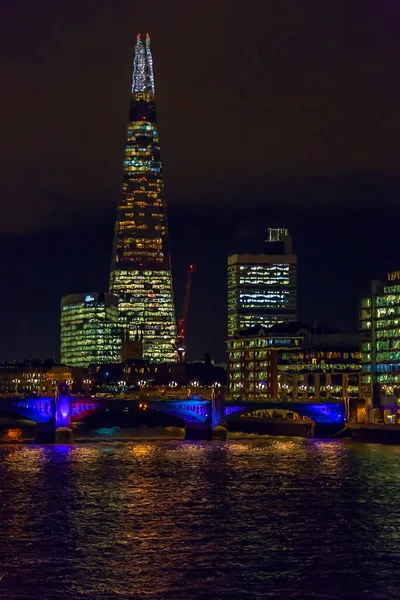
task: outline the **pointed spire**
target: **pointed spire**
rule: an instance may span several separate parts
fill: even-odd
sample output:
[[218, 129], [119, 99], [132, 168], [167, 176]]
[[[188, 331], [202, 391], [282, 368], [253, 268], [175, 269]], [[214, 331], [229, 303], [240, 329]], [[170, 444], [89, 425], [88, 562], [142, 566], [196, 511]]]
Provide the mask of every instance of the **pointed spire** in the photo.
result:
[[146, 56], [140, 33], [137, 34], [136, 42], [134, 62], [134, 66], [132, 87], [132, 91], [135, 92], [144, 91], [146, 88]]
[[136, 40], [133, 75], [132, 88], [132, 92], [149, 92], [154, 93], [154, 83], [153, 62], [150, 45], [150, 37], [148, 33], [146, 35], [146, 48], [144, 46], [140, 32], [139, 34], [138, 32]]
[[153, 62], [151, 50], [151, 46], [150, 37], [149, 33], [146, 33], [146, 48], [147, 66], [149, 83], [151, 92], [155, 93], [154, 71], [153, 70]]

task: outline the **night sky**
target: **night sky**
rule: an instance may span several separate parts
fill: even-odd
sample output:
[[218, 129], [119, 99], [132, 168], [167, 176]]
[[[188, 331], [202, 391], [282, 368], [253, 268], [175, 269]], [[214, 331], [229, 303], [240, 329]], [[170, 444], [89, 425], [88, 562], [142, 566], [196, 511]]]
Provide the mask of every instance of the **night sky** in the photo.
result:
[[0, 7], [1, 127], [0, 195], [2, 203], [0, 226], [0, 359], [57, 356], [59, 343], [59, 303], [63, 294], [107, 289], [114, 224], [119, 197], [135, 37], [138, 31], [151, 33], [177, 307], [179, 313], [187, 263], [196, 263], [188, 326], [188, 359], [198, 359], [206, 352], [223, 361], [226, 318], [226, 257], [231, 250], [262, 250], [268, 226], [290, 227], [299, 261], [299, 318], [312, 323], [320, 322], [354, 331], [357, 326], [357, 298], [367, 291], [370, 279], [384, 276], [388, 268], [400, 266], [400, 173], [400, 3], [396, 0], [300, 0], [239, 2], [235, 0], [153, 0], [149, 2], [85, 0], [64, 2], [3, 0]]

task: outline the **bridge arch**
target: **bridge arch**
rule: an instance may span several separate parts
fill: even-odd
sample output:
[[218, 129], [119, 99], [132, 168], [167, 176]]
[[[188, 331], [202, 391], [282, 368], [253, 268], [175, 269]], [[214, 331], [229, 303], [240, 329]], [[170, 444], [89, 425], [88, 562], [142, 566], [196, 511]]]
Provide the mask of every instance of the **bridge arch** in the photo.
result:
[[15, 414], [15, 415], [32, 421], [38, 423], [47, 423], [53, 415], [52, 402], [50, 398], [36, 398], [20, 399], [16, 398], [14, 399], [5, 399], [0, 402], [0, 412], [6, 412]]
[[183, 420], [187, 423], [199, 423], [204, 424], [211, 419], [212, 407], [209, 401], [189, 400], [175, 401], [171, 401], [165, 400], [144, 402], [146, 409], [160, 411]]
[[239, 416], [248, 413], [253, 413], [259, 410], [272, 410], [270, 409], [287, 410], [296, 413], [300, 416], [305, 416], [317, 423], [326, 424], [341, 423], [345, 421], [345, 409], [343, 403], [310, 403], [288, 402], [246, 402], [234, 404], [235, 403], [226, 404], [224, 408], [224, 415], [227, 420], [234, 415]]

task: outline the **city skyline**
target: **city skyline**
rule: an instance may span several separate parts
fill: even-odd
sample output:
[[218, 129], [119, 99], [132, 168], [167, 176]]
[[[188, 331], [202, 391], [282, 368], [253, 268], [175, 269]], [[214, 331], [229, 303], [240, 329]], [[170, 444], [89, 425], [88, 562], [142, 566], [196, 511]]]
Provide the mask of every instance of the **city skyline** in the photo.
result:
[[1, 3], [0, 56], [4, 85], [0, 100], [2, 143], [0, 147], [0, 255], [2, 290], [0, 296], [0, 482], [3, 561], [0, 572], [0, 599], [9, 600], [144, 598], [154, 600], [290, 598], [379, 599], [400, 596], [398, 568], [400, 513], [396, 496], [400, 471], [400, 252], [398, 246], [400, 210], [400, 0], [307, 0], [254, 0], [248, 7], [238, 0], [103, 1], [5, 0]]
[[[14, 61], [4, 59], [10, 86], [2, 99], [7, 150], [1, 163], [1, 188], [4, 205], [0, 250], [7, 289], [0, 302], [2, 316], [1, 357], [50, 356], [59, 348], [59, 297], [83, 290], [107, 289], [110, 253], [126, 131], [126, 102], [131, 72], [132, 38], [138, 28], [152, 33], [158, 55], [156, 69], [162, 139], [177, 306], [181, 306], [187, 262], [197, 263], [188, 321], [188, 359], [200, 358], [207, 349], [220, 360], [224, 356], [225, 280], [226, 256], [240, 247], [264, 239], [266, 227], [282, 224], [292, 230], [299, 259], [299, 318], [357, 330], [357, 299], [367, 291], [370, 278], [380, 278], [399, 265], [395, 226], [400, 188], [398, 177], [398, 95], [395, 54], [399, 44], [390, 10], [378, 12], [371, 1], [358, 13], [343, 18], [348, 3], [340, 1], [321, 14], [317, 33], [310, 16], [317, 8], [293, 5], [289, 22], [284, 9], [268, 3], [257, 6], [251, 18], [230, 4], [230, 28], [222, 27], [227, 16], [222, 6], [213, 7], [213, 20], [208, 19], [209, 2], [203, 3], [196, 15], [188, 13], [184, 29], [176, 20], [180, 5], [155, 3], [151, 12], [142, 7], [138, 12], [124, 5], [114, 13], [82, 11], [77, 18], [70, 6], [55, 14], [27, 6], [22, 40], [10, 34], [17, 12], [9, 7], [2, 39], [11, 56], [18, 57], [18, 80]], [[261, 105], [254, 128], [252, 112], [246, 109], [245, 126], [237, 129], [242, 108], [253, 106], [255, 88]], [[23, 117], [19, 81], [24, 81], [34, 119]], [[49, 25], [60, 34], [55, 39], [40, 35]], [[366, 63], [379, 72], [378, 81], [365, 71]], [[356, 17], [357, 25], [350, 39], [346, 26]], [[39, 37], [42, 41], [36, 55], [31, 52]], [[54, 146], [54, 123], [57, 123], [57, 152]], [[346, 43], [339, 45], [335, 42], [342, 33]], [[23, 173], [24, 186], [14, 185]], [[242, 44], [243, 30], [250, 34]], [[114, 42], [104, 45], [105, 35]], [[391, 215], [390, 223], [383, 209]]]

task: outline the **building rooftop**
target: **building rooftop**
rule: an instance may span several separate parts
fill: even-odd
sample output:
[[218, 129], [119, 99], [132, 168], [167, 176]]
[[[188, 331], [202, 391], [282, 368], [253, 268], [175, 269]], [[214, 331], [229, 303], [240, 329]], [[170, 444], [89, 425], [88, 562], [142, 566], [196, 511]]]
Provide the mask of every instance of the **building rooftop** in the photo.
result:
[[112, 293], [106, 292], [93, 292], [89, 293], [70, 294], [63, 297], [61, 301], [61, 307], [76, 304], [86, 304], [90, 306], [98, 303], [110, 305], [118, 307], [118, 297]]
[[278, 335], [288, 335], [296, 337], [308, 337], [314, 335], [323, 335], [342, 334], [339, 330], [329, 327], [320, 325], [314, 326], [314, 327], [300, 321], [293, 321], [289, 323], [279, 323], [269, 328], [265, 328], [260, 325], [256, 325], [236, 333], [235, 335], [239, 337], [261, 337], [259, 336], [272, 337]]
[[228, 266], [239, 264], [246, 265], [255, 265], [275, 263], [292, 264], [294, 265], [297, 264], [297, 257], [292, 254], [288, 254], [273, 252], [268, 253], [250, 254], [251, 253], [233, 254], [228, 257]]
[[358, 351], [359, 347], [359, 333], [344, 333], [337, 329], [323, 325], [312, 326], [300, 321], [294, 321], [289, 323], [281, 323], [268, 328], [258, 325], [236, 332], [234, 338], [271, 337], [282, 337], [303, 338], [301, 345], [303, 349], [328, 350]]

